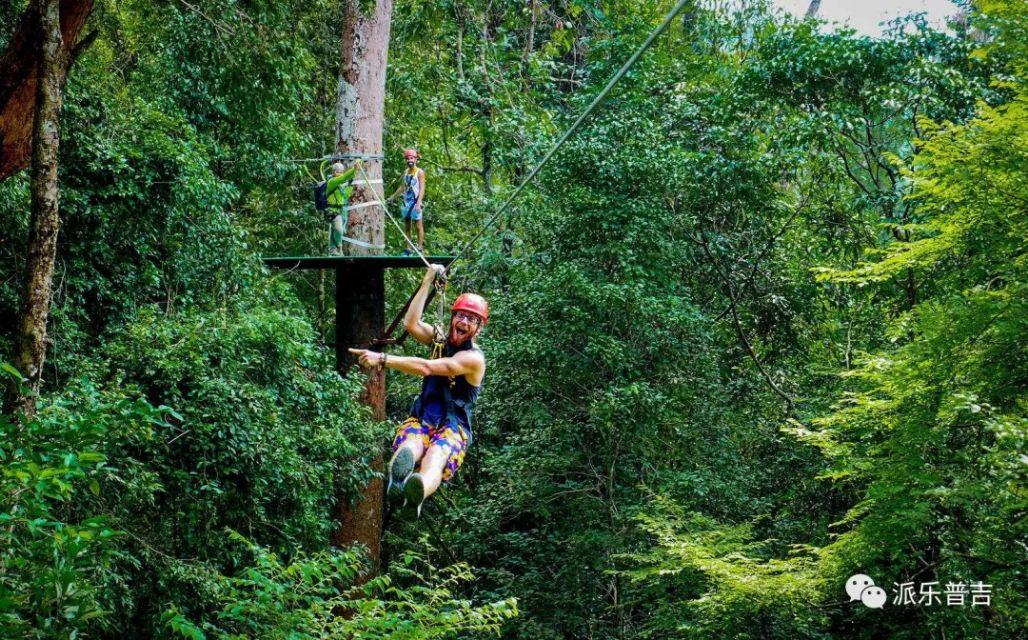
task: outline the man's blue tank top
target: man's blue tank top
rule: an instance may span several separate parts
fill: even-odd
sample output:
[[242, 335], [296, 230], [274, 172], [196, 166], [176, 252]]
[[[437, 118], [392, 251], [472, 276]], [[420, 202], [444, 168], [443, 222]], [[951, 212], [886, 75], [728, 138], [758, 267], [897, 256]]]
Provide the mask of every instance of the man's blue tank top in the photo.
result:
[[[411, 416], [418, 418], [423, 424], [436, 426], [452, 422], [459, 424], [467, 432], [469, 445], [473, 439], [471, 426], [473, 409], [482, 387], [471, 385], [463, 375], [452, 378], [444, 376], [425, 376], [421, 391], [410, 409]], [[452, 346], [448, 341], [444, 347], [443, 357], [449, 357], [460, 351], [469, 350], [478, 350], [469, 339], [464, 345]]]

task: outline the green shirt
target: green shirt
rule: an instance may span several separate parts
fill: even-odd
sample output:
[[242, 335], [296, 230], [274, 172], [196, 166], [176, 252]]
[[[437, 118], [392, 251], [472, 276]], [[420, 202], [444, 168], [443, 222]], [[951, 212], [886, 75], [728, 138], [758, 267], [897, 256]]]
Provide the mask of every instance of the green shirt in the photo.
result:
[[355, 178], [356, 167], [352, 167], [338, 176], [331, 177], [326, 180], [326, 192], [328, 205], [332, 208], [341, 208], [345, 206], [353, 190], [351, 182]]

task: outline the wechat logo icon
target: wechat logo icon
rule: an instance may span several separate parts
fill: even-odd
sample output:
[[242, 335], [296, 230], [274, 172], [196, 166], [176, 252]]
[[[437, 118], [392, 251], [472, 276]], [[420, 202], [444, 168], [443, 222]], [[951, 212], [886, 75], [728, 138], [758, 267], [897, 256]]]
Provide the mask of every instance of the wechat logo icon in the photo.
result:
[[884, 604], [887, 599], [887, 595], [884, 589], [875, 585], [873, 579], [864, 574], [856, 574], [847, 579], [845, 586], [846, 593], [850, 596], [850, 601], [860, 600], [866, 607], [879, 609], [883, 608]]

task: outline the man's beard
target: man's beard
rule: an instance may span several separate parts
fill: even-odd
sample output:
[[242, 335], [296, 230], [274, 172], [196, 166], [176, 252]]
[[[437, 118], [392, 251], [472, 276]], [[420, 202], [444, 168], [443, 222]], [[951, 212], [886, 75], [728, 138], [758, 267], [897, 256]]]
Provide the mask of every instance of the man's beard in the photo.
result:
[[473, 338], [474, 334], [474, 328], [465, 332], [461, 332], [457, 326], [453, 324], [450, 328], [448, 339], [451, 345], [458, 346], [464, 344]]

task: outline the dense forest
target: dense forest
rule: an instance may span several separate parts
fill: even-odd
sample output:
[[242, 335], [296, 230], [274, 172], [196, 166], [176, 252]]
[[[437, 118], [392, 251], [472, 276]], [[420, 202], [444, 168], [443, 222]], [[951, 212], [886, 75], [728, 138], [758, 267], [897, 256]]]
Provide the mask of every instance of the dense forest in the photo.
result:
[[[35, 161], [0, 165], [0, 371], [6, 398], [0, 437], [0, 638], [284, 638], [737, 639], [1021, 639], [1028, 635], [1028, 8], [1023, 0], [958, 2], [946, 27], [916, 14], [894, 21], [880, 38], [782, 12], [763, 0], [696, 0], [683, 11], [454, 270], [450, 291], [480, 291], [493, 307], [479, 342], [489, 362], [472, 444], [460, 472], [416, 517], [390, 516], [378, 560], [361, 548], [331, 545], [340, 510], [366, 486], [419, 385], [417, 378], [389, 371], [385, 422], [361, 405], [365, 371], [336, 372], [332, 271], [269, 270], [260, 257], [322, 254], [327, 230], [311, 196], [320, 158], [336, 149], [340, 49], [346, 11], [391, 10], [382, 135], [386, 194], [397, 187], [406, 147], [417, 147], [429, 182], [424, 209], [428, 252], [449, 255], [477, 232], [672, 8], [671, 0], [306, 0], [13, 0], [0, 5], [0, 51], [19, 47], [19, 24], [45, 24], [50, 6], [92, 5], [75, 37], [58, 103], [59, 147], [53, 149], [59, 226], [44, 316], [46, 360], [34, 374], [19, 366], [36, 260], [32, 231], [45, 210], [45, 127], [33, 141]], [[387, 316], [396, 314], [423, 274], [399, 268], [386, 274]], [[889, 595], [880, 609], [847, 592], [850, 576], [868, 576]], [[385, 254], [406, 248], [399, 232], [387, 225]], [[0, 108], [17, 90], [0, 80]], [[429, 356], [411, 342], [393, 352]], [[19, 63], [36, 65], [31, 42]]]

